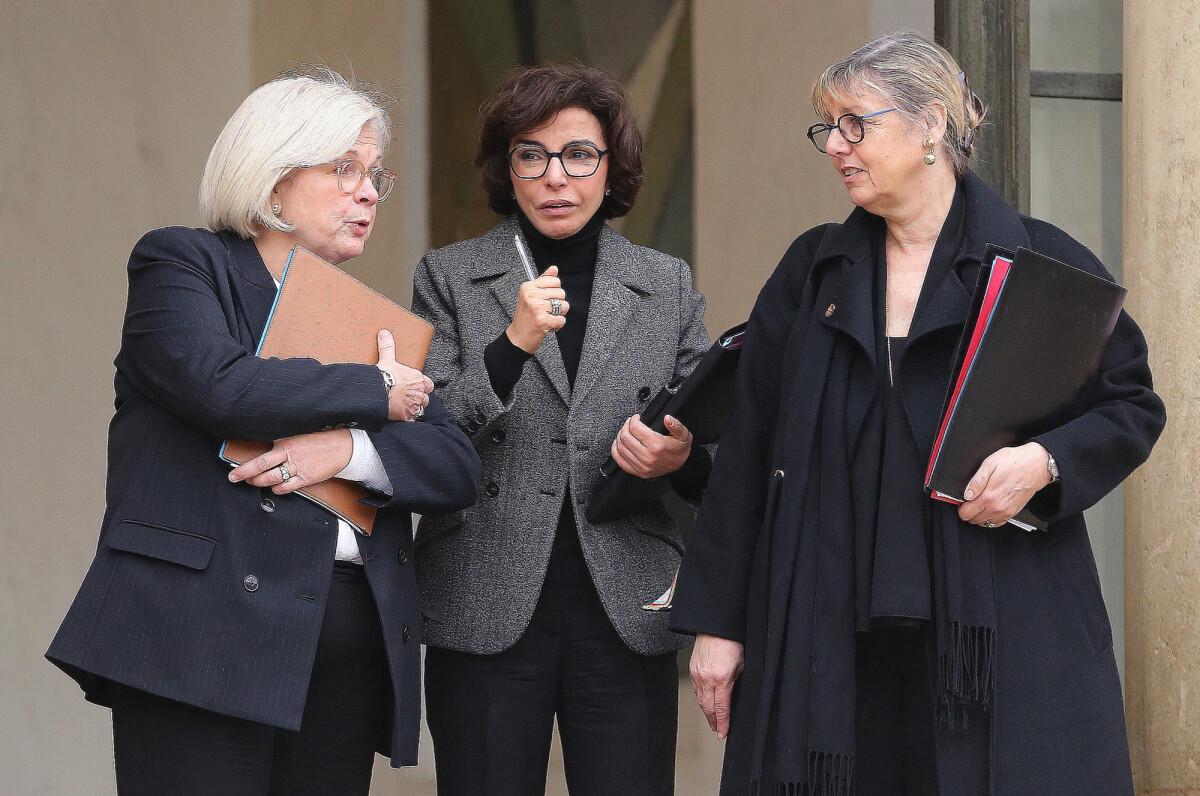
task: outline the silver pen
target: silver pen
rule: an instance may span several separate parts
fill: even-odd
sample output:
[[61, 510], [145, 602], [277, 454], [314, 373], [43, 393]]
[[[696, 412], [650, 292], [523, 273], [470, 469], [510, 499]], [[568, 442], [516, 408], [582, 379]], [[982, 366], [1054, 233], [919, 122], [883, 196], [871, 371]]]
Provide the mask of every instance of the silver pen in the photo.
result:
[[514, 243], [521, 260], [529, 282], [537, 279], [537, 274], [532, 262], [532, 259], [519, 235], [514, 235]]

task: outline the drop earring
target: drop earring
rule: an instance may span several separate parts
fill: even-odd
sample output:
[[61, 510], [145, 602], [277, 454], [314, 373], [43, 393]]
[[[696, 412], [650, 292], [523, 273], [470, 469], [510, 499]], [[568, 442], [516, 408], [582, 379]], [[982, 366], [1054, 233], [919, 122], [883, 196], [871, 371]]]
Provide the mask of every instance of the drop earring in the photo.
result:
[[931, 166], [936, 162], [936, 156], [934, 152], [935, 143], [931, 138], [927, 138], [923, 143], [923, 145], [929, 148], [929, 152], [923, 158], [925, 164]]

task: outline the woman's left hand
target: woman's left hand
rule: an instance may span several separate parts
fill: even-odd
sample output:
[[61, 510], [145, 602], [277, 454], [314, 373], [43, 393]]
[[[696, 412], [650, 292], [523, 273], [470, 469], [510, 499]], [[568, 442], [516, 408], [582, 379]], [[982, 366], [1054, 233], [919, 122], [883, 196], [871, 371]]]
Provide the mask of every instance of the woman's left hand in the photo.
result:
[[1002, 525], [1022, 510], [1037, 492], [1052, 481], [1048, 468], [1049, 454], [1043, 446], [1033, 441], [1020, 446], [1000, 449], [986, 459], [968, 484], [964, 496], [967, 500], [958, 509], [959, 517], [964, 521], [987, 527]]
[[668, 415], [664, 420], [669, 435], [658, 434], [641, 421], [639, 415], [633, 415], [625, 421], [611, 448], [611, 456], [623, 470], [641, 478], [648, 479], [677, 471], [687, 461], [692, 445], [692, 435], [680, 421]]
[[281, 439], [275, 442], [271, 450], [241, 465], [230, 472], [229, 480], [235, 483], [244, 481], [254, 486], [271, 488], [274, 493], [281, 495], [330, 479], [343, 470], [349, 462], [353, 453], [353, 439], [349, 430], [341, 429], [313, 433]]

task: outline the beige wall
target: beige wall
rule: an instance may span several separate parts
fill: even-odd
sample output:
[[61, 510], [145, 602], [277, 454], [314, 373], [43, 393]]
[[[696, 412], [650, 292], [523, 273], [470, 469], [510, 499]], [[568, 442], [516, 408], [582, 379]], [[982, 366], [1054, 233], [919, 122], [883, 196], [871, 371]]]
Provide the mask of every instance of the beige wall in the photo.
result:
[[1196, 253], [1200, 246], [1200, 206], [1194, 188], [1200, 175], [1200, 139], [1194, 133], [1200, 123], [1200, 8], [1191, 0], [1159, 0], [1124, 3], [1124, 261], [1130, 308], [1146, 333], [1157, 390], [1167, 404], [1169, 422], [1150, 462], [1126, 483], [1126, 678], [1127, 714], [1138, 796], [1197, 796], [1200, 792], [1200, 624], [1197, 619], [1200, 594], [1200, 476], [1195, 453], [1200, 447], [1200, 356], [1196, 355], [1200, 326], [1195, 309], [1200, 283]]
[[694, 0], [695, 170], [695, 268], [698, 286], [708, 298], [706, 324], [713, 335], [747, 318], [757, 293], [793, 239], [814, 224], [843, 219], [852, 208], [827, 156], [817, 153], [804, 134], [815, 119], [808, 100], [811, 84], [822, 69], [869, 39], [871, 18], [869, 0], [844, 0], [832, 14], [826, 4], [756, 0]]

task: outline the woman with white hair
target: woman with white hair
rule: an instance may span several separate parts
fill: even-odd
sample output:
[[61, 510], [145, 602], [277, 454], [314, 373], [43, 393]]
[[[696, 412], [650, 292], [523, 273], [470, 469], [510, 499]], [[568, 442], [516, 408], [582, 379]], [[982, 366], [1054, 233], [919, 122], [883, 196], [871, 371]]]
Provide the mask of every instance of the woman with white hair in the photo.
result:
[[[321, 364], [311, 359], [264, 359], [254, 356], [292, 246], [302, 246], [336, 265], [359, 255], [372, 231], [377, 203], [387, 198], [396, 176], [381, 165], [391, 137], [387, 112], [372, 94], [327, 69], [282, 77], [257, 89], [240, 106], [214, 143], [200, 188], [200, 204], [208, 229], [166, 227], [143, 236], [130, 256], [128, 301], [115, 377], [116, 413], [110, 425], [107, 506], [95, 559], [46, 656], [78, 681], [89, 700], [112, 707], [117, 787], [121, 794], [368, 794], [374, 752], [388, 754], [394, 766], [415, 764], [420, 712], [419, 639], [422, 618], [411, 564], [411, 514], [461, 509], [474, 501], [480, 465], [471, 445], [433, 395], [430, 379], [394, 360], [394, 340], [380, 329], [378, 365]], [[360, 482], [370, 490], [379, 513], [368, 537], [294, 491], [336, 476]], [[226, 438], [274, 440], [272, 450], [230, 472], [216, 454]]]

